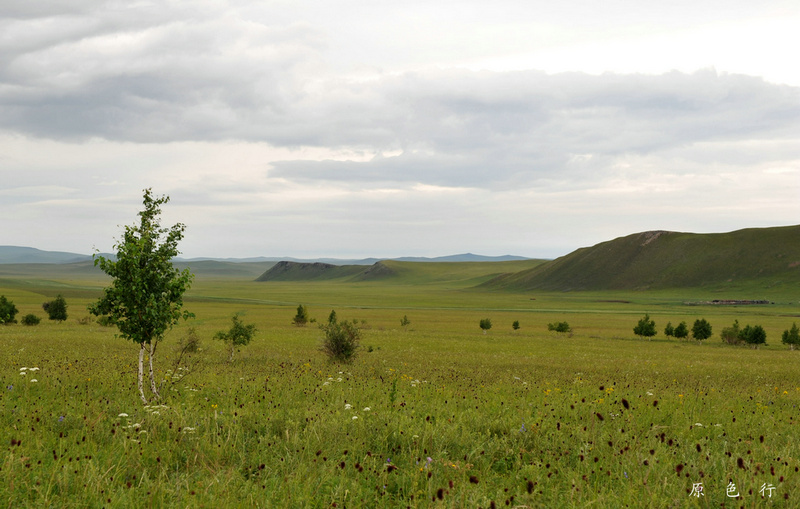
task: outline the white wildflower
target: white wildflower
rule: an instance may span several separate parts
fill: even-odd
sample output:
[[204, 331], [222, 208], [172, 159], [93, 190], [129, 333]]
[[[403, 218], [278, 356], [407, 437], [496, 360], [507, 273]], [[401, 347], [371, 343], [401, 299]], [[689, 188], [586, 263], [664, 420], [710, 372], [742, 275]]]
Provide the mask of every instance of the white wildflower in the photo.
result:
[[371, 410], [371, 408], [370, 407], [366, 407], [362, 410], [366, 412], [367, 412]]
[[22, 367], [21, 366], [20, 371], [25, 371], [29, 369], [26, 367]]
[[352, 408], [351, 404], [345, 404], [345, 410], [350, 410]]
[[121, 413], [117, 416], [120, 417], [128, 417], [130, 416], [126, 413]]
[[357, 420], [358, 418], [358, 416], [354, 415], [352, 418], [352, 420]]
[[30, 381], [31, 383], [38, 382], [38, 380], [36, 379], [31, 379]]
[[39, 367], [34, 367], [30, 368], [30, 371], [36, 371], [40, 369]]

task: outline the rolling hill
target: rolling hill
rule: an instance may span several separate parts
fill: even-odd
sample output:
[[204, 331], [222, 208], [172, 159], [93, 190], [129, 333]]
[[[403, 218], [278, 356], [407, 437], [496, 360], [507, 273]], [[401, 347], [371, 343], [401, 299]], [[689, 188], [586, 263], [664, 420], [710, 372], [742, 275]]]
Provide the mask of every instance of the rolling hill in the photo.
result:
[[764, 286], [794, 284], [800, 283], [800, 226], [745, 229], [727, 233], [711, 234], [700, 234], [659, 231], [638, 233], [577, 250], [560, 258], [533, 268], [499, 276], [483, 284], [482, 288], [521, 291], [537, 290], [576, 291], [586, 290], [659, 289], [689, 287], [728, 286], [758, 283]]

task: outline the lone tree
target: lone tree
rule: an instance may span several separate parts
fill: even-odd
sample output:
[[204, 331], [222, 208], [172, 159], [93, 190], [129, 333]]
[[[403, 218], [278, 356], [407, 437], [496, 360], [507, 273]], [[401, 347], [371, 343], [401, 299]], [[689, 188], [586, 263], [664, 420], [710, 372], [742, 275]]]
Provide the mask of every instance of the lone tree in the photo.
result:
[[792, 328], [784, 331], [782, 335], [782, 343], [789, 345], [790, 349], [793, 350], [800, 344], [800, 330], [794, 322]]
[[230, 348], [229, 362], [233, 361], [235, 350], [239, 347], [248, 345], [252, 339], [256, 331], [255, 325], [251, 324], [245, 325], [239, 318], [239, 314], [232, 316], [232, 327], [226, 332], [221, 331], [214, 335], [214, 339], [218, 339], [224, 341]]
[[491, 319], [487, 318], [483, 319], [481, 319], [479, 323], [480, 328], [483, 330], [484, 334], [486, 334], [488, 330], [492, 328], [492, 324]]
[[636, 334], [641, 337], [645, 337], [649, 338], [656, 335], [656, 328], [655, 321], [650, 319], [649, 314], [646, 314], [643, 318], [642, 317], [632, 331]]
[[292, 321], [295, 325], [299, 327], [304, 326], [308, 323], [309, 319], [308, 312], [307, 308], [304, 305], [300, 304], [297, 309], [297, 312]]
[[692, 335], [695, 340], [701, 341], [709, 338], [712, 334], [712, 327], [709, 322], [704, 319], [697, 319], [694, 323], [692, 329]]
[[144, 190], [143, 203], [145, 209], [138, 213], [141, 222], [137, 225], [126, 226], [122, 240], [115, 243], [116, 257], [111, 259], [95, 254], [95, 264], [113, 278], [110, 286], [104, 289], [103, 296], [88, 308], [93, 315], [106, 316], [109, 323], [117, 326], [121, 337], [139, 344], [138, 387], [142, 401], [147, 404], [143, 386], [143, 365], [145, 350], [149, 350], [149, 373], [151, 390], [156, 399], [160, 398], [155, 381], [153, 363], [157, 345], [167, 331], [182, 318], [187, 319], [195, 315], [183, 309], [183, 295], [192, 283], [193, 275], [187, 268], [182, 272], [172, 266], [171, 260], [178, 254], [177, 244], [184, 237], [185, 225], [179, 223], [169, 228], [161, 228], [160, 221], [161, 206], [169, 201], [169, 196], [154, 197], [150, 188]]
[[42, 304], [43, 310], [47, 313], [50, 320], [60, 321], [64, 321], [68, 318], [66, 301], [60, 293], [53, 301], [46, 302]]
[[0, 295], [0, 324], [7, 324], [16, 323], [15, 317], [18, 312], [18, 310], [12, 301], [7, 300], [6, 295]]
[[740, 336], [740, 332], [741, 332], [738, 320], [735, 320], [731, 327], [727, 327], [723, 328], [720, 334], [722, 341], [728, 344], [733, 345], [737, 345], [742, 344], [743, 340]]

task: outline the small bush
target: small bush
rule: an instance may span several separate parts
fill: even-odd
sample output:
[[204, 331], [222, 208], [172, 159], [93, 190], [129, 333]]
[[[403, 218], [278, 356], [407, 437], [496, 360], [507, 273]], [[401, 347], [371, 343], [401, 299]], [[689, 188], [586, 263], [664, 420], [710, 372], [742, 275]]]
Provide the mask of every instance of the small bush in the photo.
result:
[[571, 328], [567, 321], [562, 322], [557, 322], [548, 324], [548, 330], [561, 333], [566, 333], [571, 332]]
[[33, 314], [28, 314], [22, 318], [21, 322], [23, 325], [32, 326], [37, 325], [40, 323], [41, 319], [35, 315]]
[[65, 321], [67, 318], [67, 305], [65, 299], [60, 294], [52, 301], [43, 303], [42, 308], [47, 313], [50, 320], [61, 321]]
[[739, 337], [740, 333], [740, 327], [737, 319], [732, 326], [723, 328], [720, 334], [722, 341], [728, 344], [733, 345], [739, 345], [743, 343], [743, 340]]
[[19, 312], [12, 301], [7, 300], [4, 295], [0, 297], [0, 324], [5, 324], [16, 323], [15, 315]]
[[520, 326], [520, 322], [517, 320], [512, 323], [512, 327], [514, 331], [519, 330]]
[[222, 340], [228, 345], [230, 350], [229, 361], [233, 361], [235, 350], [239, 347], [248, 345], [257, 330], [254, 324], [250, 324], [246, 325], [240, 321], [239, 314], [232, 316], [232, 326], [227, 332], [221, 331], [215, 334], [214, 339]]
[[675, 329], [671, 322], [668, 322], [664, 330], [664, 335], [668, 337], [673, 337]]
[[320, 327], [325, 333], [321, 350], [326, 353], [331, 360], [350, 363], [355, 358], [362, 336], [362, 332], [358, 325], [358, 320], [339, 322], [334, 311], [332, 311], [327, 324]]
[[492, 326], [491, 319], [487, 318], [483, 319], [481, 319], [479, 323], [480, 328], [484, 331], [484, 335], [490, 328], [491, 330]]
[[200, 339], [194, 327], [189, 327], [188, 331], [184, 337], [180, 339], [179, 346], [180, 350], [186, 353], [194, 353], [198, 351], [200, 343]]
[[403, 329], [407, 328], [410, 323], [411, 323], [407, 315], [403, 315], [405, 316], [400, 320], [401, 327], [405, 328]]

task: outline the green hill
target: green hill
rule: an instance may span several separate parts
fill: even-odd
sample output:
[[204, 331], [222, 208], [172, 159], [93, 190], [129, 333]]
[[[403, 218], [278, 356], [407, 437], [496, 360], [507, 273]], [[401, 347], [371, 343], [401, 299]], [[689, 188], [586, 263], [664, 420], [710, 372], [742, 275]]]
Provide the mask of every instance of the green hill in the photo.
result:
[[728, 233], [712, 234], [699, 234], [657, 231], [634, 234], [577, 250], [565, 256], [531, 269], [502, 275], [482, 285], [486, 288], [525, 291], [537, 289], [563, 291], [641, 289], [660, 289], [690, 287], [726, 287], [792, 285], [800, 284], [800, 226], [740, 230]]
[[335, 265], [317, 262], [313, 263], [307, 263], [287, 261], [280, 261], [255, 280], [261, 282], [276, 281], [311, 281], [337, 279], [354, 275], [364, 271], [364, 266], [358, 265]]

